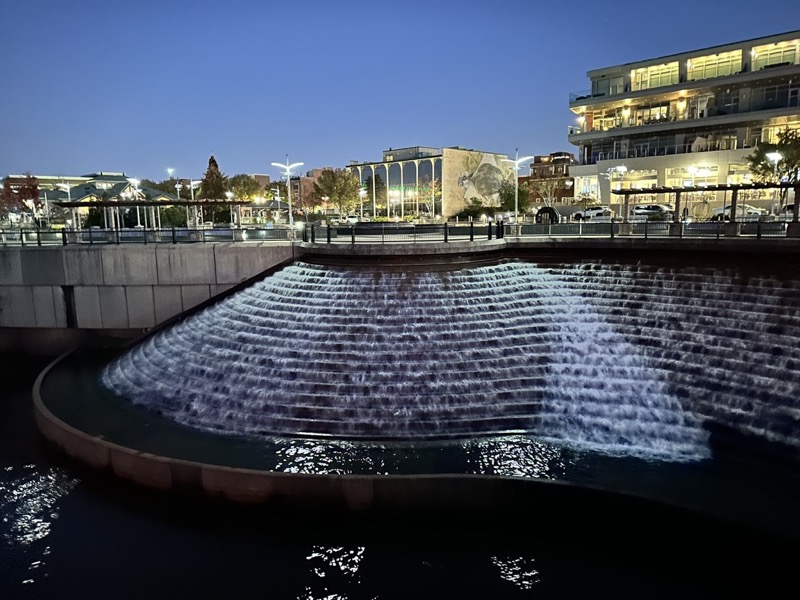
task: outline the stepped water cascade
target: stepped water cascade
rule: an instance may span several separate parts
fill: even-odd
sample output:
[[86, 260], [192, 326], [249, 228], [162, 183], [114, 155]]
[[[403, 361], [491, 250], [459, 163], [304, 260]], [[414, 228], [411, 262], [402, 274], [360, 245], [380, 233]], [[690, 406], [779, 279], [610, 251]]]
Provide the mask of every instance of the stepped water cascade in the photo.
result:
[[383, 269], [318, 265], [298, 262], [152, 336], [108, 364], [100, 378], [113, 393], [181, 425], [235, 437], [300, 439], [302, 443], [417, 443], [498, 438], [604, 454], [677, 462], [699, 461], [709, 457], [709, 423], [721, 424], [794, 450], [800, 440], [796, 399], [800, 293], [797, 282], [746, 276], [734, 271], [602, 263], [552, 264], [512, 261], [460, 269]]

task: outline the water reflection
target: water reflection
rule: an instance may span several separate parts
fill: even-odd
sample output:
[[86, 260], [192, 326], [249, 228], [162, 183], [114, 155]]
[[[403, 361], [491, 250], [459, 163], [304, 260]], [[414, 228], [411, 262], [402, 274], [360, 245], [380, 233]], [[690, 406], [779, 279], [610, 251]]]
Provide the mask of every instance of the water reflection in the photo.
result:
[[357, 597], [350, 594], [360, 583], [359, 570], [364, 559], [365, 547], [348, 548], [337, 546], [330, 547], [320, 546], [314, 546], [311, 552], [307, 557], [311, 574], [310, 581], [298, 598], [302, 600], [312, 600], [323, 599], [328, 600], [352, 597]]
[[27, 564], [7, 565], [7, 568], [15, 567], [15, 571], [22, 579], [23, 584], [34, 583], [36, 577], [45, 577], [46, 558], [50, 553], [50, 547], [38, 544], [51, 533], [55, 522], [59, 517], [57, 510], [57, 502], [65, 496], [77, 485], [78, 481], [60, 469], [52, 468], [43, 472], [38, 471], [33, 464], [22, 467], [6, 467], [0, 475], [0, 528], [4, 545], [12, 550], [23, 550], [14, 556], [24, 558], [23, 562], [31, 561]]
[[510, 582], [520, 589], [526, 591], [532, 589], [536, 584], [540, 583], [539, 571], [534, 567], [534, 559], [523, 557], [507, 557], [491, 556], [491, 563], [499, 569], [500, 577], [504, 580]]
[[575, 463], [574, 459], [565, 455], [564, 450], [556, 446], [537, 441], [525, 436], [508, 437], [473, 440], [466, 446], [468, 466], [468, 473], [504, 476], [515, 476], [548, 479], [561, 479]]

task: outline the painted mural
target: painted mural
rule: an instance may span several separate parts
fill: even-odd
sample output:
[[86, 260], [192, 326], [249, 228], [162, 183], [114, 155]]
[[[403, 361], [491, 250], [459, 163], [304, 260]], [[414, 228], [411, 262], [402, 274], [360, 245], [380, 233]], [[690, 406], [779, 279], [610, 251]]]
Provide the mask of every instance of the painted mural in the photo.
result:
[[444, 148], [443, 153], [443, 215], [448, 216], [458, 213], [474, 199], [478, 200], [483, 206], [492, 207], [500, 206], [499, 192], [503, 182], [513, 182], [513, 169], [510, 163], [504, 161], [506, 155], [456, 148]]

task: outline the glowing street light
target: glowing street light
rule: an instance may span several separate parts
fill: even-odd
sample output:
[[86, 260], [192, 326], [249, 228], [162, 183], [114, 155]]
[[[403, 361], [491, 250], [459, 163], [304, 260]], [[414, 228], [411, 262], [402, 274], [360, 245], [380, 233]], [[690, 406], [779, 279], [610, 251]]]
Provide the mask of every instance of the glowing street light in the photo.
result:
[[766, 154], [766, 158], [773, 163], [773, 173], [776, 179], [778, 179], [777, 172], [777, 166], [780, 161], [783, 157], [780, 152], [774, 151], [776, 152], [770, 152]]
[[304, 164], [303, 162], [298, 162], [289, 164], [288, 153], [286, 156], [286, 164], [272, 162], [271, 165], [285, 170], [285, 172], [287, 183], [287, 201], [289, 213], [288, 221], [291, 230], [293, 223], [291, 200], [291, 170]]
[[78, 217], [78, 214], [74, 208], [71, 203], [71, 186], [67, 183], [57, 183], [56, 186], [67, 191], [68, 202], [70, 206], [70, 212], [73, 217], [72, 221], [76, 223], [78, 229], [79, 228], [80, 220]]
[[517, 231], [517, 235], [519, 235], [519, 230], [517, 224], [519, 223], [518, 208], [518, 193], [519, 189], [518, 172], [520, 168], [520, 164], [533, 159], [533, 156], [518, 157], [518, 147], [515, 151], [515, 159], [502, 159], [503, 162], [509, 162], [513, 164], [515, 184], [515, 224]]
[[[766, 158], [773, 162], [773, 175], [776, 181], [780, 184], [780, 179], [778, 176], [777, 168], [778, 164], [783, 158], [782, 153], [775, 151], [766, 154]], [[778, 189], [778, 194], [782, 196], [782, 192]], [[776, 196], [775, 200], [777, 201], [778, 197]], [[775, 207], [773, 204], [773, 210]]]
[[[197, 228], [198, 226], [198, 207], [194, 203], [195, 199], [194, 194], [194, 190], [202, 184], [202, 180], [191, 180], [191, 178], [188, 182], [188, 187], [190, 191], [190, 197], [192, 204], [194, 227]], [[187, 219], [187, 229], [188, 227], [188, 217]]]
[[[229, 206], [230, 222], [232, 226], [234, 222], [233, 207], [231, 203]], [[231, 191], [226, 191], [225, 193], [226, 197], [229, 202], [233, 199], [234, 193]]]

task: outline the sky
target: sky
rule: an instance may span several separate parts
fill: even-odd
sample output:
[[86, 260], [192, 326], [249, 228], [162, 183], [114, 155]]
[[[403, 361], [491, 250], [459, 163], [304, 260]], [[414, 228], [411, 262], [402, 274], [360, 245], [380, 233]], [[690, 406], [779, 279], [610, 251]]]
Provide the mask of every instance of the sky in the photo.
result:
[[282, 2], [233, 0], [27, 0], [5, 2], [0, 15], [0, 136], [0, 176], [29, 172], [40, 175], [82, 175], [102, 171], [124, 172], [131, 177], [164, 180], [170, 167], [178, 178], [201, 178], [213, 154], [224, 174], [282, 174], [271, 162], [304, 162], [299, 171], [381, 160], [383, 150], [413, 146], [459, 147], [519, 156], [574, 150], [566, 136], [574, 117], [568, 108], [570, 94], [589, 89], [589, 70], [800, 29], [796, 0], [775, 0], [763, 5], [747, 1], [658, 3], [639, 0], [546, 2], [542, 0], [286, 0]]

